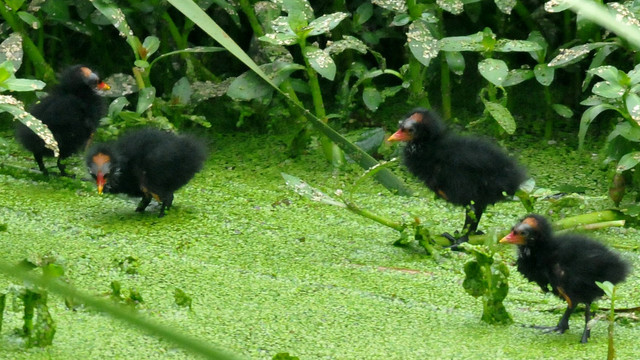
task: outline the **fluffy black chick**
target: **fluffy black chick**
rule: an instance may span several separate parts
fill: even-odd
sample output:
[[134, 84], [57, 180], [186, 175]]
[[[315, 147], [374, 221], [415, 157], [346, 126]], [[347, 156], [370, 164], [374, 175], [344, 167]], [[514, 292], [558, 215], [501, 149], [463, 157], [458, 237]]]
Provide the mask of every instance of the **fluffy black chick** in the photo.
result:
[[[103, 100], [98, 91], [110, 89], [106, 83], [102, 82], [97, 74], [87, 67], [82, 65], [76, 65], [66, 69], [60, 76], [60, 82], [48, 95], [30, 109], [30, 113], [48, 126], [58, 144], [60, 152], [56, 163], [62, 175], [66, 175], [65, 168], [61, 161], [85, 147], [98, 126], [100, 118], [103, 116], [105, 108]], [[46, 148], [43, 140], [24, 124], [19, 123], [16, 129], [16, 138], [26, 149], [32, 152], [40, 170], [45, 175], [49, 175], [42, 158], [53, 156], [53, 152]]]
[[487, 206], [502, 200], [508, 195], [514, 195], [520, 185], [526, 178], [525, 171], [499, 147], [479, 137], [461, 136], [450, 131], [436, 114], [425, 109], [417, 108], [400, 121], [398, 130], [387, 140], [407, 142], [404, 152], [404, 162], [410, 172], [421, 180], [440, 197], [453, 204], [465, 207], [466, 218], [460, 237], [456, 239], [447, 233], [442, 234], [455, 243], [468, 242], [468, 235], [476, 232], [482, 215]]
[[517, 269], [527, 279], [538, 284], [544, 292], [551, 292], [567, 302], [567, 309], [556, 327], [542, 327], [548, 331], [556, 331], [563, 334], [569, 327], [568, 319], [579, 303], [585, 304], [585, 325], [581, 342], [586, 343], [590, 335], [588, 324], [591, 318], [590, 304], [605, 293], [596, 285], [596, 281], [602, 282], [607, 281], [616, 284], [623, 281], [630, 272], [630, 266], [615, 253], [596, 241], [582, 235], [574, 234], [553, 235], [550, 223], [542, 216], [535, 214], [530, 214], [513, 227], [512, 231], [499, 242], [518, 245]]
[[91, 174], [96, 181], [98, 192], [121, 193], [137, 197], [143, 197], [135, 211], [143, 212], [153, 197], [161, 204], [159, 217], [165, 216], [165, 209], [169, 209], [172, 205], [174, 192], [189, 182], [196, 173], [200, 171], [206, 158], [206, 147], [199, 141], [190, 137], [167, 132], [152, 128], [143, 128], [124, 135], [114, 142], [95, 145], [87, 153], [86, 162]]

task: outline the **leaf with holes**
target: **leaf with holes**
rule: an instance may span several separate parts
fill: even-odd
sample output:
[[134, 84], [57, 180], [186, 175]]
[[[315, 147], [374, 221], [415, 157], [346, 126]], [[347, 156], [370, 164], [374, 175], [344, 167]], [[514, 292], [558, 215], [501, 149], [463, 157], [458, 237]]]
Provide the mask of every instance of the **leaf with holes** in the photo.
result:
[[447, 37], [439, 40], [438, 43], [439, 49], [442, 51], [465, 51], [480, 52], [486, 50], [482, 42], [484, 33], [480, 32], [472, 35], [466, 36]]
[[329, 15], [324, 15], [310, 22], [308, 26], [311, 30], [308, 36], [320, 35], [328, 32], [333, 29], [343, 20], [349, 16], [349, 13], [339, 12], [328, 14]]
[[481, 75], [487, 80], [493, 84], [497, 86], [501, 86], [507, 77], [509, 70], [505, 62], [501, 60], [488, 58], [481, 61], [478, 65], [478, 69]]
[[529, 52], [542, 50], [542, 47], [537, 43], [532, 41], [520, 40], [516, 40], [500, 39], [495, 43], [494, 51], [503, 52]]
[[516, 129], [516, 124], [514, 119], [508, 109], [500, 104], [487, 101], [484, 101], [485, 108], [489, 113], [504, 130], [509, 134], [513, 134]]
[[595, 84], [592, 89], [593, 93], [600, 96], [611, 99], [617, 99], [623, 96], [625, 92], [625, 88], [617, 83], [612, 82], [608, 81], [602, 81]]
[[412, 53], [417, 60], [425, 66], [429, 65], [430, 61], [438, 55], [438, 41], [434, 38], [429, 30], [426, 22], [422, 20], [415, 20], [409, 27], [407, 34], [407, 42]]
[[335, 78], [336, 70], [336, 66], [333, 60], [327, 52], [314, 46], [306, 46], [303, 50], [303, 55], [308, 59], [309, 63], [314, 70], [319, 74], [327, 79], [332, 80]]
[[503, 87], [513, 86], [523, 82], [530, 79], [534, 77], [534, 73], [532, 70], [520, 69], [509, 70], [507, 77], [502, 84]]
[[640, 162], [640, 151], [636, 151], [632, 152], [626, 154], [622, 156], [618, 163], [616, 170], [618, 173], [635, 168]]
[[620, 83], [622, 78], [621, 73], [616, 67], [607, 65], [608, 66], [601, 66], [588, 70], [588, 73], [595, 75], [607, 81], [614, 83]]
[[555, 69], [550, 67], [546, 64], [539, 64], [534, 67], [534, 74], [537, 80], [540, 84], [544, 86], [548, 86], [552, 83], [554, 79]]

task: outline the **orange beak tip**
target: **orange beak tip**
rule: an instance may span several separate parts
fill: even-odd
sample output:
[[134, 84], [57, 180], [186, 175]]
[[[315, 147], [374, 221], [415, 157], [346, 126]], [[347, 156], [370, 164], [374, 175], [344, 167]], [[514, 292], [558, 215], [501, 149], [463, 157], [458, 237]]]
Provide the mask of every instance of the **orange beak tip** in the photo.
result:
[[107, 84], [108, 83], [102, 82], [97, 85], [97, 88], [100, 90], [106, 91], [111, 89], [111, 87]]

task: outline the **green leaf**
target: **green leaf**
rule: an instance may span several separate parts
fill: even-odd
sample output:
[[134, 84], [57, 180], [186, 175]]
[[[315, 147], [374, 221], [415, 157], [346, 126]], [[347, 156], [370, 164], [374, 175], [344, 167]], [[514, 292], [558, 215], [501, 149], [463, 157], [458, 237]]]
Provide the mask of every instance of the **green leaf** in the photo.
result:
[[135, 62], [134, 60], [134, 65], [137, 67], [144, 69], [148, 68], [151, 65], [145, 60], [136, 60]]
[[410, 15], [405, 13], [403, 13], [395, 15], [390, 26], [402, 27], [410, 23], [411, 19]]
[[625, 99], [625, 104], [628, 112], [632, 119], [640, 126], [640, 96], [634, 93], [629, 93]]
[[466, 66], [464, 57], [461, 52], [455, 51], [444, 51], [445, 57], [450, 71], [459, 76], [463, 75]]
[[470, 295], [474, 297], [478, 297], [483, 295], [486, 291], [487, 283], [484, 279], [484, 275], [481, 267], [476, 260], [469, 260], [464, 266], [465, 279], [463, 281], [463, 287], [466, 292]]
[[46, 85], [45, 83], [39, 80], [9, 78], [3, 82], [0, 86], [10, 91], [15, 91], [19, 92], [32, 91], [43, 89]]
[[6, 0], [5, 2], [8, 7], [15, 12], [16, 11], [21, 8], [22, 5], [24, 4], [25, 0]]
[[323, 50], [318, 48], [314, 46], [308, 45], [303, 50], [303, 54], [307, 59], [312, 68], [319, 74], [329, 80], [333, 80], [335, 78], [336, 70], [336, 66], [333, 60], [329, 54]]
[[440, 8], [455, 15], [457, 15], [461, 14], [464, 10], [464, 4], [462, 0], [441, 0], [437, 1], [437, 3]]
[[284, 46], [296, 44], [298, 41], [297, 35], [293, 34], [274, 33], [270, 33], [265, 35], [258, 38], [259, 40], [267, 42], [271, 44]]
[[534, 73], [532, 70], [520, 69], [509, 70], [507, 77], [502, 84], [503, 87], [513, 86], [530, 79], [534, 77]]
[[635, 142], [640, 142], [640, 127], [635, 126], [628, 122], [621, 122], [616, 125], [614, 129], [607, 138], [607, 142], [611, 142], [616, 136], [621, 136], [630, 141]]
[[573, 117], [573, 111], [568, 107], [564, 105], [560, 104], [552, 104], [551, 106], [554, 111], [560, 116], [567, 119]]
[[373, 13], [373, 7], [371, 2], [365, 2], [358, 6], [358, 7], [355, 12], [354, 17], [354, 23], [357, 25], [361, 25], [365, 23], [372, 17]]
[[534, 51], [529, 53], [531, 57], [539, 63], [541, 63], [545, 61], [548, 44], [546, 40], [542, 34], [538, 31], [533, 31], [528, 35], [527, 41], [534, 42], [540, 46], [541, 50]]
[[0, 67], [0, 84], [11, 77], [12, 76], [12, 72], [3, 67]]
[[638, 64], [627, 74], [630, 80], [630, 85], [635, 85], [639, 83], [640, 83], [640, 64]]
[[438, 42], [432, 35], [428, 28], [428, 24], [423, 20], [417, 19], [409, 27], [407, 34], [407, 42], [411, 52], [417, 60], [425, 66], [429, 65], [430, 61], [438, 55]]
[[508, 134], [513, 134], [516, 129], [516, 124], [514, 119], [508, 109], [500, 104], [487, 101], [484, 101], [485, 108], [489, 113]]
[[190, 310], [192, 307], [192, 298], [189, 296], [182, 290], [178, 288], [175, 288], [174, 293], [174, 298], [176, 305], [177, 305], [181, 307], [188, 307]]
[[562, 0], [557, 0], [559, 1], [549, 1], [545, 3], [544, 7], [545, 11], [549, 12], [550, 13], [556, 13], [561, 12], [570, 8], [571, 5], [567, 2]]
[[142, 46], [146, 51], [146, 52], [145, 56], [140, 56], [145, 60], [148, 58], [159, 49], [160, 43], [160, 39], [154, 36], [150, 36], [146, 37], [142, 45]]
[[384, 100], [382, 96], [378, 90], [374, 87], [365, 87], [363, 91], [363, 101], [368, 109], [375, 112], [383, 101]]
[[625, 88], [621, 86], [617, 83], [613, 83], [609, 81], [602, 81], [595, 84], [592, 89], [593, 93], [600, 96], [611, 99], [617, 99], [622, 97], [625, 92]]
[[516, 0], [494, 0], [496, 5], [501, 12], [505, 14], [510, 15], [517, 2]]
[[621, 76], [620, 72], [617, 68], [613, 66], [608, 65], [606, 66], [601, 66], [594, 68], [588, 70], [588, 73], [595, 75], [605, 80], [613, 83], [620, 84]]
[[344, 36], [343, 39], [333, 42], [326, 44], [325, 51], [332, 55], [340, 53], [348, 49], [355, 50], [363, 54], [367, 53], [368, 48], [365, 43], [358, 39], [354, 37], [350, 36]]
[[282, 0], [282, 6], [284, 11], [287, 12], [288, 16], [287, 20], [293, 31], [297, 33], [307, 26], [310, 20], [314, 18], [313, 10], [308, 1], [306, 0]]
[[0, 43], [0, 64], [6, 61], [12, 61], [14, 71], [12, 73], [12, 74], [20, 68], [22, 61], [23, 55], [22, 42], [22, 38], [19, 33], [13, 33]]
[[509, 72], [509, 70], [505, 62], [501, 60], [489, 58], [481, 61], [478, 65], [478, 69], [481, 75], [487, 80], [493, 84], [500, 87], [505, 80]]
[[53, 151], [55, 157], [59, 156], [59, 151], [58, 144], [48, 127], [44, 125], [41, 121], [25, 111], [22, 103], [11, 96], [4, 95], [0, 95], [0, 112], [8, 112], [17, 120], [21, 122], [29, 128], [43, 140], [47, 148]]
[[297, 177], [285, 173], [281, 173], [281, 175], [284, 179], [288, 187], [301, 196], [305, 197], [313, 201], [345, 208], [347, 207], [345, 203], [335, 200], [334, 199], [315, 188], [314, 188], [304, 181]]
[[379, 0], [372, 0], [371, 2], [375, 5], [376, 5], [383, 8], [384, 9], [400, 13], [404, 13], [408, 10], [407, 9], [406, 1], [399, 1]]
[[258, 75], [254, 71], [249, 70], [233, 80], [226, 93], [232, 98], [238, 100], [250, 100], [270, 95], [275, 90]]
[[581, 150], [583, 146], [587, 131], [589, 126], [598, 115], [602, 112], [606, 110], [618, 110], [615, 106], [608, 104], [602, 104], [593, 106], [586, 110], [582, 115], [580, 125], [578, 137], [579, 139], [579, 150]]
[[439, 49], [442, 51], [466, 51], [481, 52], [486, 50], [483, 44], [482, 45], [483, 34], [484, 33], [480, 32], [475, 34], [467, 36], [448, 37], [440, 39], [438, 42]]
[[31, 13], [23, 11], [19, 11], [18, 15], [22, 21], [26, 23], [30, 27], [35, 30], [39, 29], [41, 27], [41, 23], [39, 19]]
[[496, 42], [493, 50], [499, 52], [529, 52], [542, 50], [542, 47], [537, 43], [532, 41], [520, 40], [515, 40], [501, 39]]
[[172, 102], [175, 101], [179, 104], [185, 105], [190, 103], [191, 96], [193, 92], [190, 85], [189, 80], [185, 77], [181, 77], [174, 85], [172, 89]]
[[553, 59], [548, 63], [548, 66], [553, 67], [564, 67], [576, 63], [580, 61], [586, 57], [590, 51], [606, 46], [610, 46], [612, 43], [602, 42], [597, 43], [592, 43], [580, 45], [567, 49], [560, 49], [560, 53]]
[[621, 157], [615, 170], [619, 173], [635, 168], [640, 162], [640, 151], [636, 151], [625, 154]]
[[534, 74], [537, 80], [540, 84], [544, 86], [548, 86], [552, 83], [554, 79], [555, 69], [550, 67], [546, 64], [539, 64], [534, 67]]
[[[608, 46], [604, 46], [600, 48], [596, 51], [591, 63], [589, 69], [597, 68], [605, 61], [608, 55], [609, 55], [619, 47], [614, 44]], [[586, 72], [584, 80], [582, 86], [582, 90], [584, 93], [587, 89], [593, 77], [593, 73]]]
[[308, 26], [311, 30], [309, 36], [319, 35], [327, 33], [338, 25], [343, 20], [349, 16], [349, 13], [339, 12], [328, 14], [329, 15], [324, 15], [310, 22]]
[[155, 87], [147, 87], [139, 90], [138, 101], [136, 111], [137, 114], [141, 114], [152, 106], [155, 99], [155, 94], [156, 90]]
[[126, 97], [122, 96], [115, 99], [111, 102], [108, 108], [108, 117], [112, 118], [118, 115], [124, 108], [126, 106], [130, 104]]
[[610, 281], [598, 282], [600, 281], [595, 281], [596, 285], [603, 290], [605, 294], [609, 297], [611, 297], [613, 296], [614, 286]]

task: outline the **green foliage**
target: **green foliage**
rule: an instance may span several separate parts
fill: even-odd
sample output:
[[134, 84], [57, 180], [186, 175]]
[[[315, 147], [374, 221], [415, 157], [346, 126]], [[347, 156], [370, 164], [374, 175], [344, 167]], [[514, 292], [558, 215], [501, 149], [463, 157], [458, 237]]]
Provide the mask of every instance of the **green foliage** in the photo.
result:
[[463, 282], [463, 287], [468, 294], [474, 297], [482, 297], [483, 305], [483, 311], [481, 320], [490, 324], [509, 324], [513, 323], [512, 318], [503, 305], [503, 301], [506, 297], [509, 289], [508, 281], [509, 271], [504, 261], [495, 259], [495, 254], [489, 247], [479, 245], [475, 246], [466, 243], [461, 246], [475, 258], [468, 261], [464, 266], [465, 278]]
[[176, 305], [177, 305], [181, 307], [186, 307], [190, 310], [192, 310], [192, 298], [186, 294], [182, 289], [176, 288], [174, 291], [174, 297]]
[[[9, 287], [6, 291], [0, 294], [0, 329], [1, 331], [7, 295], [22, 303], [23, 309], [23, 326], [18, 332], [20, 337], [24, 339], [26, 347], [44, 347], [52, 344], [56, 330], [56, 324], [49, 310], [48, 299], [48, 292], [44, 289], [33, 284], [26, 282], [23, 286], [13, 285]], [[60, 264], [56, 263], [56, 259], [50, 256], [45, 256], [37, 260], [37, 265], [28, 260], [24, 260], [20, 265], [25, 271], [32, 271], [36, 269], [41, 269], [43, 278], [52, 279], [63, 278], [64, 270]]]
[[[42, 89], [47, 84], [38, 80], [22, 79], [16, 78], [15, 74], [22, 63], [22, 37], [18, 34], [14, 33], [0, 44], [0, 92], [28, 92]], [[12, 115], [15, 119], [23, 123], [44, 140], [45, 146], [53, 151], [56, 157], [59, 152], [57, 142], [48, 128], [42, 124], [42, 122], [34, 117], [25, 110], [22, 102], [10, 95], [0, 95], [0, 113], [7, 112]]]

